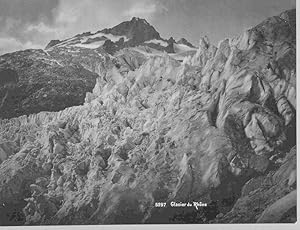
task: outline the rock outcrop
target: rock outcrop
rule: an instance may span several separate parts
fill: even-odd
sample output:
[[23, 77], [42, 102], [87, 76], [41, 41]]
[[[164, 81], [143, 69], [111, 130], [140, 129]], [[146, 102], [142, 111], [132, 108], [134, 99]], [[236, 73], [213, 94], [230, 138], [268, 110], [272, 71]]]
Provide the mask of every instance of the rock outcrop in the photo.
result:
[[[233, 223], [278, 222], [295, 222], [294, 200], [296, 177], [295, 125], [296, 99], [296, 56], [294, 19], [295, 9], [268, 19], [236, 38], [222, 40], [216, 48], [205, 38], [201, 39], [198, 51], [193, 57], [187, 57], [182, 63], [172, 58], [166, 53], [161, 56], [151, 56], [142, 61], [118, 54], [125, 64], [121, 69], [114, 65], [104, 71], [99, 71], [94, 90], [86, 95], [85, 103], [56, 112], [43, 112], [0, 121], [0, 136], [1, 144], [0, 185], [0, 202], [7, 215], [1, 216], [0, 224], [8, 224], [13, 215], [18, 216], [19, 224], [39, 225], [44, 224], [109, 224], [142, 223], [194, 223], [229, 222]], [[200, 201], [208, 205], [197, 210], [193, 207], [170, 208], [171, 201], [178, 202]], [[166, 208], [155, 208], [155, 202], [167, 202]], [[279, 206], [284, 214], [273, 211]], [[285, 205], [281, 205], [283, 201], [288, 201]], [[11, 211], [15, 207], [15, 214]]]

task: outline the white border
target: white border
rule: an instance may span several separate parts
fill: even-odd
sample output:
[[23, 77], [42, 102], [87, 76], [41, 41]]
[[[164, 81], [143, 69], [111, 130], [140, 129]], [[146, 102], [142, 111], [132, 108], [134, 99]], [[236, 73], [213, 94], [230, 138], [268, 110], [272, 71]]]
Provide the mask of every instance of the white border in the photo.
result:
[[[28, 230], [46, 230], [50, 229], [57, 230], [74, 230], [89, 229], [87, 230], [118, 229], [125, 230], [140, 229], [144, 230], [155, 229], [181, 230], [198, 229], [196, 230], [209, 229], [235, 230], [246, 229], [250, 230], [265, 229], [276, 229], [280, 230], [291, 229], [300, 229], [299, 218], [299, 197], [297, 200], [297, 224], [282, 224], [278, 223], [274, 224], [161, 224], [163, 225], [155, 224], [150, 224], [128, 225], [69, 225], [49, 226], [45, 225], [41, 226], [0, 226], [0, 230], [17, 230], [21, 229]], [[300, 4], [298, 0], [294, 0], [296, 1], [296, 32], [297, 36], [296, 47], [297, 57], [296, 62], [297, 64], [296, 75], [298, 79], [300, 75], [300, 68], [299, 64], [300, 56], [299, 50], [300, 34], [300, 18], [299, 13]], [[300, 128], [299, 126], [300, 116], [299, 112], [297, 112], [297, 169], [299, 169], [300, 154], [299, 154], [299, 134]], [[297, 103], [297, 108], [299, 108], [299, 94], [296, 89], [297, 97], [296, 96]], [[296, 80], [297, 89], [300, 89], [300, 79]], [[299, 185], [299, 170], [297, 170], [297, 185]], [[298, 197], [299, 193], [299, 189], [297, 192], [297, 197]]]

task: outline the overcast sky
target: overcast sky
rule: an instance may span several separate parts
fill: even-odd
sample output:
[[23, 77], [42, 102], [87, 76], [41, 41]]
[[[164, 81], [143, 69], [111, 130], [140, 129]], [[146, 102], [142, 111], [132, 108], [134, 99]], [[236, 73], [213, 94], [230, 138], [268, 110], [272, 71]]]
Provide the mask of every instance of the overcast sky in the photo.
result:
[[104, 28], [111, 27], [134, 16], [144, 18], [156, 28], [162, 37], [168, 38], [172, 36], [176, 39], [184, 37], [196, 45], [198, 45], [198, 41], [201, 36], [207, 35], [211, 41], [215, 44], [220, 40], [226, 37], [232, 37], [239, 34], [246, 29], [257, 24], [267, 17], [276, 15], [285, 10], [295, 8], [295, 0], [0, 0], [0, 54], [28, 48], [44, 48], [49, 41], [53, 39], [65, 39], [80, 33], [89, 31], [94, 32]]

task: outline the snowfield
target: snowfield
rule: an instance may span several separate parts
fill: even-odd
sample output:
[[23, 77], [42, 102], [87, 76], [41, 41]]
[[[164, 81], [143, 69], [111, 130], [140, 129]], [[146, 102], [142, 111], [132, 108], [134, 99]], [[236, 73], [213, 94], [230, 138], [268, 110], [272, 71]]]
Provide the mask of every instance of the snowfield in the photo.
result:
[[81, 44], [83, 43], [72, 45], [74, 46], [82, 48], [93, 49], [99, 48], [99, 47], [103, 45], [105, 41], [96, 41], [98, 42], [94, 42], [89, 44]]

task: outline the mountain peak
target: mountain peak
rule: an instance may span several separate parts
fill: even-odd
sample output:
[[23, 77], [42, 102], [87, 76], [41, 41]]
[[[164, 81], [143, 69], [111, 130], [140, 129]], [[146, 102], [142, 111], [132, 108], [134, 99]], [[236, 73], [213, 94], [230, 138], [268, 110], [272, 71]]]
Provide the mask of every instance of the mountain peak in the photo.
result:
[[150, 25], [146, 20], [146, 19], [141, 18], [137, 17], [132, 17], [131, 22], [142, 22], [147, 24]]
[[138, 17], [132, 17], [131, 21], [143, 20], [145, 20]]
[[137, 17], [133, 17], [130, 21], [126, 21], [121, 23], [114, 27], [107, 29], [102, 30], [101, 32], [108, 34], [109, 33], [118, 36], [125, 36], [130, 39], [131, 39], [135, 42], [141, 43], [142, 42], [153, 39], [160, 39], [160, 34], [156, 31], [154, 27], [148, 23], [145, 19], [142, 19]]
[[168, 40], [168, 42], [169, 44], [176, 43], [175, 39], [171, 36]]

